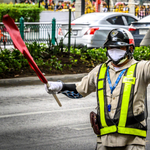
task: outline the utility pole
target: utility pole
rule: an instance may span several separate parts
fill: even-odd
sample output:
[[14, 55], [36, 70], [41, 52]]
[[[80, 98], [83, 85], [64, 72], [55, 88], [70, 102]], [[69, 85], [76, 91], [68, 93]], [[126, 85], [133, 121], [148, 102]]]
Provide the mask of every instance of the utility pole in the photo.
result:
[[85, 12], [85, 0], [81, 0], [81, 14], [82, 16]]
[[40, 0], [39, 1], [39, 9], [40, 7]]
[[85, 10], [85, 0], [76, 0], [75, 5], [75, 9], [76, 7], [75, 12], [75, 18], [77, 18], [84, 14]]
[[108, 0], [108, 4], [107, 2], [108, 8], [108, 13], [110, 10], [110, 0]]
[[75, 19], [81, 16], [81, 0], [76, 0], [75, 5]]
[[129, 13], [133, 14], [134, 16], [135, 14], [135, 1], [133, 0], [129, 0], [128, 4], [129, 8]]

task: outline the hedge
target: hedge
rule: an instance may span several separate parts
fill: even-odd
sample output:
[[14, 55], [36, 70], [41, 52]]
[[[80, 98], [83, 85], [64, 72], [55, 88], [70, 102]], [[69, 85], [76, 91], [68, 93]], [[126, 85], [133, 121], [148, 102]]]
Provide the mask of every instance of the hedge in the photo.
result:
[[39, 22], [41, 10], [42, 11], [46, 9], [42, 6], [39, 8], [38, 4], [33, 5], [31, 4], [10, 4], [0, 3], [0, 22], [2, 22], [3, 16], [7, 14], [12, 18], [16, 21], [14, 22], [19, 22], [19, 20], [22, 16], [24, 18], [24, 22]]
[[[78, 60], [71, 56], [69, 58], [72, 64], [67, 66], [67, 64], [61, 64], [61, 62], [56, 56], [57, 54], [61, 55], [62, 51], [58, 44], [58, 46], [51, 46], [47, 47], [47, 45], [43, 43], [39, 44], [35, 42], [31, 44], [26, 43], [27, 47], [33, 58], [39, 67], [41, 66], [46, 68], [53, 69], [53, 68], [58, 69], [62, 71], [65, 66], [70, 67], [75, 64]], [[19, 51], [15, 49], [12, 51], [6, 49], [1, 51], [0, 52], [0, 76], [3, 76], [13, 72], [16, 71], [20, 72], [23, 68], [29, 67], [27, 60], [24, 57]], [[107, 58], [106, 53], [106, 49], [101, 48], [95, 49], [97, 48], [91, 49], [86, 48], [88, 47], [79, 48], [75, 48], [71, 47], [70, 49], [70, 53], [74, 54], [79, 56], [83, 63], [85, 63], [89, 66], [94, 67], [100, 63], [106, 62]], [[135, 59], [139, 61], [142, 60], [150, 60], [150, 46], [146, 47], [147, 46], [141, 47], [135, 47], [134, 53], [133, 55]], [[67, 47], [63, 49], [63, 52], [69, 53]], [[50, 60], [54, 62], [49, 62]]]

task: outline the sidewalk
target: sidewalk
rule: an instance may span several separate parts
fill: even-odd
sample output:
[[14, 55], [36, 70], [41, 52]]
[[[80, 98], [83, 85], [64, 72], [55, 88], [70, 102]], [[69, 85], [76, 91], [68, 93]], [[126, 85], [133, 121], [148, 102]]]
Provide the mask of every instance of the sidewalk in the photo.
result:
[[[17, 78], [1, 79], [0, 80], [0, 87], [9, 86], [14, 86], [29, 85], [43, 84], [37, 76], [33, 77], [29, 77]], [[63, 82], [76, 82], [81, 80], [83, 76], [87, 75], [87, 73], [84, 73], [80, 74], [69, 74], [61, 75], [49, 76], [45, 76], [48, 81], [56, 81], [61, 80]]]

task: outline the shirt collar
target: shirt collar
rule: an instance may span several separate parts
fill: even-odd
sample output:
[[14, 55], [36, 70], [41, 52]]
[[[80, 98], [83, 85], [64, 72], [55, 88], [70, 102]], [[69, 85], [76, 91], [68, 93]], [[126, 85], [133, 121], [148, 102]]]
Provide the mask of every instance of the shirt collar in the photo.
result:
[[[115, 72], [122, 71], [124, 69], [128, 68], [132, 65], [138, 62], [139, 61], [136, 61], [133, 57], [130, 61], [120, 68], [119, 69], [119, 70]], [[108, 65], [110, 68], [111, 69], [115, 71], [114, 67], [111, 63], [110, 61], [109, 63], [107, 60], [106, 63], [108, 62]]]

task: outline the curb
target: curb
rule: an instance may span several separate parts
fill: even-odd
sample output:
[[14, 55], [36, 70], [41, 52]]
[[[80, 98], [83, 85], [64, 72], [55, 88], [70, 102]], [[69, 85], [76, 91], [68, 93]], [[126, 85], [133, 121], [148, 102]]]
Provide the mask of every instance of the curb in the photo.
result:
[[[17, 78], [1, 79], [0, 80], [0, 87], [9, 86], [15, 86], [28, 85], [32, 85], [43, 84], [37, 76], [33, 77], [29, 77]], [[80, 81], [86, 74], [87, 76], [87, 73], [84, 73], [80, 74], [69, 74], [61, 75], [49, 76], [45, 76], [48, 81], [56, 81], [61, 80], [63, 82], [75, 82]]]

